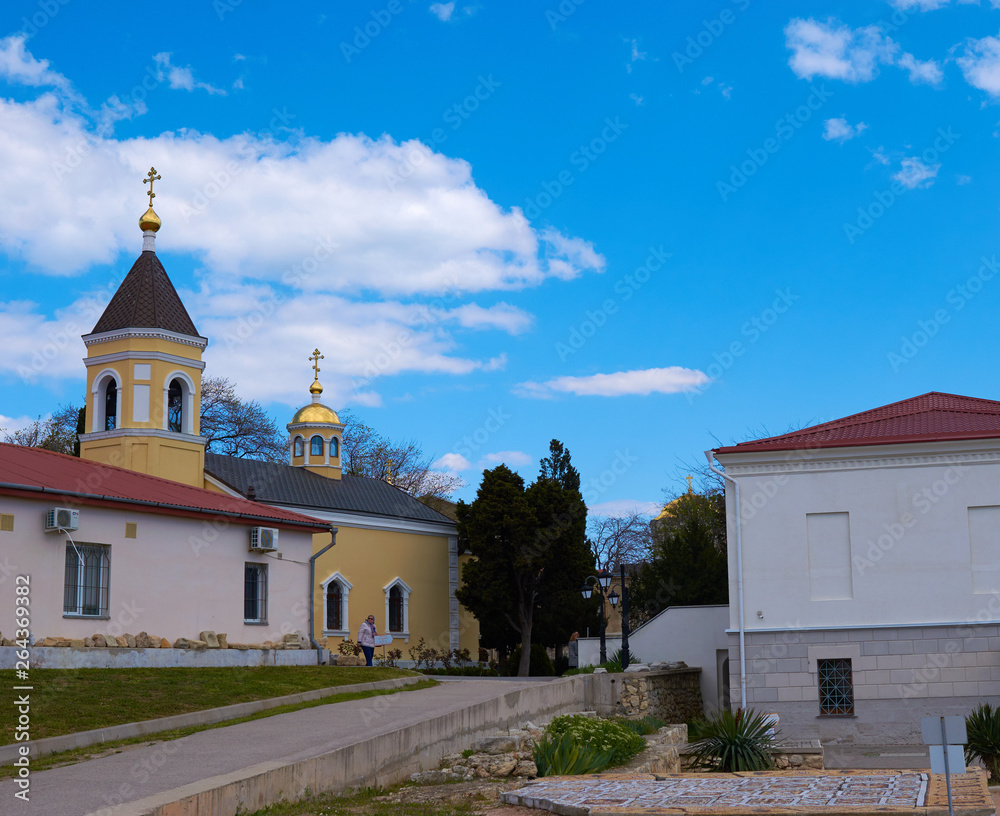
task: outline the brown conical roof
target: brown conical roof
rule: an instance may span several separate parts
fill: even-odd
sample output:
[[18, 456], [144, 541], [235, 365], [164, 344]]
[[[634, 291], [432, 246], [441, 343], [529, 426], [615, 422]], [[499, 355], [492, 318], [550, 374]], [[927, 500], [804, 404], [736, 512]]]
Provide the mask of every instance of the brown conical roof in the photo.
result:
[[200, 336], [155, 252], [143, 251], [133, 265], [93, 329], [94, 334], [129, 328], [157, 328], [185, 335]]

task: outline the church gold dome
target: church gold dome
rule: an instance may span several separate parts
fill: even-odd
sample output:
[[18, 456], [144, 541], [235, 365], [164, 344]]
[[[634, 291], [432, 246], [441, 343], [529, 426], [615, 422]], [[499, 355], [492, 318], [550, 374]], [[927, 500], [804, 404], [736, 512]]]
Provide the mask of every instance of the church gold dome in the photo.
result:
[[341, 424], [337, 413], [321, 403], [316, 402], [305, 406], [296, 412], [290, 424], [311, 423]]
[[142, 231], [150, 231], [155, 232], [159, 230], [161, 226], [161, 221], [151, 205], [139, 220], [139, 226]]

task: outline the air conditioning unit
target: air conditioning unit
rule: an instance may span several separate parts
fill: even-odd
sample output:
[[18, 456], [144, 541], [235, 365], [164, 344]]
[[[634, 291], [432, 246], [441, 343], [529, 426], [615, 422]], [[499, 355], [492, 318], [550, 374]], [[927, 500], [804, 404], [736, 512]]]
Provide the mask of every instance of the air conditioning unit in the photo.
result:
[[250, 538], [249, 549], [253, 551], [268, 552], [277, 550], [278, 542], [279, 530], [275, 528], [258, 527], [250, 528]]
[[79, 511], [74, 509], [54, 507], [47, 510], [45, 517], [45, 532], [55, 532], [60, 530], [67, 531], [76, 531], [79, 527]]

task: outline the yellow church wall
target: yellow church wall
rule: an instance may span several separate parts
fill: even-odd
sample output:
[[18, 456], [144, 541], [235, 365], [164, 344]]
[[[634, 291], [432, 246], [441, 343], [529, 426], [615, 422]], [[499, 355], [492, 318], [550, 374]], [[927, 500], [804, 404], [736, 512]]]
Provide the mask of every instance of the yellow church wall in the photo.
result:
[[89, 356], [112, 354], [129, 351], [140, 352], [148, 352], [152, 351], [168, 353], [196, 361], [201, 361], [202, 349], [196, 346], [164, 339], [159, 337], [127, 337], [119, 339], [100, 341], [89, 346]]
[[[370, 614], [374, 614], [379, 634], [387, 634], [386, 595], [384, 588], [398, 577], [411, 588], [408, 609], [409, 637], [408, 642], [401, 636], [395, 636], [391, 648], [401, 648], [404, 660], [410, 659], [407, 651], [423, 637], [432, 648], [449, 649], [449, 602], [448, 537], [361, 529], [338, 525], [337, 545], [317, 560], [314, 599], [316, 638], [322, 641], [325, 617], [322, 583], [337, 571], [353, 586], [349, 594], [346, 627], [356, 642], [359, 625]], [[463, 622], [460, 616], [460, 648], [469, 648], [475, 660], [478, 648], [478, 623], [467, 613], [469, 619]], [[318, 535], [314, 537], [314, 552], [329, 543], [329, 536]], [[343, 637], [329, 636], [328, 647], [335, 651]]]
[[170, 440], [153, 437], [112, 437], [99, 440], [81, 442], [81, 458], [173, 480], [198, 487], [204, 486], [204, 448], [199, 444], [180, 439]]

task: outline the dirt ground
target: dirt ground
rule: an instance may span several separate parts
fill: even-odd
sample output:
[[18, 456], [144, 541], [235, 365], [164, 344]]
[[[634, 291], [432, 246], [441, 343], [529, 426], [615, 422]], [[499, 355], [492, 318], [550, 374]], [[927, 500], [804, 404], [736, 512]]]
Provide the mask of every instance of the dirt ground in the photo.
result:
[[432, 804], [440, 807], [449, 804], [465, 803], [472, 806], [475, 813], [481, 816], [538, 816], [538, 811], [523, 807], [500, 804], [500, 796], [502, 792], [522, 787], [526, 781], [522, 779], [505, 781], [500, 781], [493, 779], [478, 779], [473, 781], [429, 786], [425, 785], [401, 788], [386, 796], [378, 797], [372, 801], [393, 804]]

